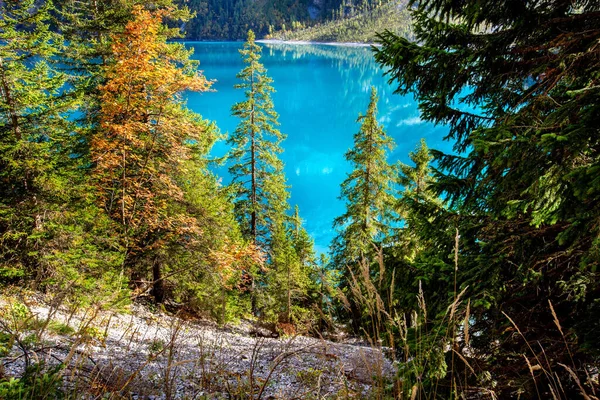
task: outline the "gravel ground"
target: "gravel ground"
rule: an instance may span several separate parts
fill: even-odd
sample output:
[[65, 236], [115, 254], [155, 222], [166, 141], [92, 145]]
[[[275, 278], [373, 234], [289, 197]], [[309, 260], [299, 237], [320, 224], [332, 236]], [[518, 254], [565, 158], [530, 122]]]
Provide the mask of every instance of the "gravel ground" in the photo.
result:
[[[130, 314], [102, 313], [70, 316], [64, 309], [55, 310], [39, 301], [31, 301], [28, 306], [38, 321], [52, 320], [55, 325], [70, 326], [77, 332], [62, 336], [57, 329], [45, 329], [40, 339], [29, 345], [28, 356], [30, 360], [44, 360], [49, 366], [63, 361], [68, 367], [64, 371], [66, 385], [83, 397], [155, 399], [192, 399], [235, 398], [288, 399], [332, 398], [345, 397], [366, 398], [379, 382], [394, 375], [394, 365], [380, 350], [358, 344], [340, 343], [300, 336], [277, 338], [252, 337], [261, 330], [247, 321], [235, 326], [218, 327], [212, 323], [204, 321], [187, 321], [162, 313], [154, 313], [140, 305], [132, 305]], [[21, 376], [26, 361], [22, 350], [16, 342], [9, 354], [0, 359], [4, 375]], [[20, 336], [22, 341], [26, 333]]]

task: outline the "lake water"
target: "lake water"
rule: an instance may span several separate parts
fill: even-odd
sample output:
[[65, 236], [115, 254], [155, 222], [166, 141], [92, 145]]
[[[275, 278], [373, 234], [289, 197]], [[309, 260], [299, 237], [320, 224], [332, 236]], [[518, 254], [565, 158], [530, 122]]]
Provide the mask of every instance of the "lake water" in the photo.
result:
[[[420, 119], [418, 108], [412, 97], [395, 95], [383, 73], [373, 59], [371, 50], [366, 47], [356, 47], [268, 43], [263, 45], [262, 61], [273, 79], [276, 92], [273, 96], [275, 108], [280, 116], [280, 131], [288, 136], [283, 143], [284, 152], [281, 156], [285, 164], [285, 170], [291, 193], [290, 206], [298, 205], [307, 230], [315, 240], [316, 250], [325, 253], [336, 233], [332, 227], [333, 219], [345, 211], [344, 201], [339, 200], [340, 185], [352, 168], [343, 156], [353, 144], [353, 135], [360, 129], [356, 120], [360, 112], [365, 113], [369, 101], [370, 87], [375, 85], [379, 96], [379, 120], [396, 144], [394, 151], [390, 153], [389, 162], [403, 161], [409, 163], [408, 153], [414, 150], [421, 138], [425, 138], [430, 148], [448, 151], [452, 145], [442, 139], [448, 130], [442, 126], [435, 126]], [[235, 76], [244, 67], [238, 52], [243, 43], [226, 43], [187, 42], [186, 46], [194, 48], [194, 58], [200, 60], [200, 67], [207, 78], [216, 80], [213, 86], [214, 92], [188, 94], [188, 107], [205, 118], [216, 122], [222, 132], [233, 132], [240, 119], [230, 116], [231, 105], [244, 99], [242, 91], [232, 88], [237, 82]], [[214, 147], [214, 155], [222, 155], [228, 150], [224, 142]], [[217, 171], [228, 183], [227, 168], [223, 167]]]

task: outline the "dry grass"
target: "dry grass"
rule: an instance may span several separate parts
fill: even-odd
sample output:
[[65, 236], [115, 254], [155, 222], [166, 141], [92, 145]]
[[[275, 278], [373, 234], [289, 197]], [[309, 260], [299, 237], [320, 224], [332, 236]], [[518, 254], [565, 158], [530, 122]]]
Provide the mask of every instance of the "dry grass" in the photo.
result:
[[[4, 365], [7, 375], [22, 377], [26, 366], [45, 361], [43, 372], [47, 372], [57, 365], [65, 366], [53, 377], [67, 398], [92, 398], [115, 399], [128, 398], [133, 394], [140, 396], [159, 395], [166, 399], [200, 398], [205, 395], [236, 399], [292, 398], [302, 399], [323, 398], [368, 398], [368, 387], [384, 369], [384, 360], [382, 356], [377, 357], [368, 349], [354, 357], [345, 357], [331, 342], [288, 335], [284, 340], [244, 337], [246, 341], [252, 341], [251, 349], [240, 348], [234, 335], [223, 333], [211, 325], [203, 327], [193, 322], [162, 314], [153, 314], [136, 306], [135, 313], [129, 316], [105, 310], [111, 307], [100, 304], [93, 307], [74, 310], [66, 304], [36, 295], [34, 301], [30, 294], [24, 293], [19, 299], [3, 297], [3, 307], [10, 308], [9, 302], [23, 305], [22, 315], [13, 321], [6, 318], [7, 313], [1, 313], [2, 329], [12, 337], [15, 343], [6, 357], [0, 356], [0, 365]], [[53, 331], [49, 327], [66, 325], [67, 321], [72, 330]], [[40, 338], [33, 345], [27, 342], [26, 337]]]
[[[363, 330], [373, 347], [381, 348], [384, 344], [390, 346], [393, 353], [401, 356], [399, 374], [392, 386], [383, 382], [373, 382], [374, 398], [419, 399], [439, 399], [441, 386], [450, 384], [442, 389], [454, 399], [497, 399], [496, 387], [505, 383], [494, 380], [503, 377], [494, 377], [485, 369], [488, 355], [476, 354], [471, 346], [472, 336], [471, 327], [472, 321], [471, 302], [468, 296], [468, 286], [459, 289], [457, 282], [460, 260], [460, 234], [456, 231], [454, 243], [454, 275], [453, 300], [447, 307], [440, 323], [431, 326], [424, 292], [420, 282], [416, 297], [418, 308], [409, 315], [398, 315], [390, 305], [394, 304], [392, 291], [381, 286], [381, 278], [374, 282], [370, 268], [374, 264], [380, 277], [386, 272], [381, 250], [377, 248], [372, 260], [363, 258], [359, 264], [358, 274], [349, 269], [351, 279], [350, 286], [353, 300], [358, 302], [371, 322], [371, 331]], [[598, 384], [585, 370], [585, 379], [581, 377], [581, 368], [576, 368], [567, 338], [551, 302], [549, 302], [549, 310], [571, 361], [570, 366], [549, 359], [540, 343], [529, 343], [525, 335], [509, 315], [503, 313], [530, 352], [521, 356], [529, 372], [536, 393], [526, 393], [526, 398], [544, 399], [549, 392], [553, 400], [570, 400], [569, 393], [566, 389], [565, 374], [559, 373], [559, 369], [566, 371], [569, 379], [577, 385], [579, 397], [586, 400], [597, 400], [595, 388]], [[350, 300], [340, 293], [341, 302], [350, 311]], [[395, 278], [393, 272], [391, 288]], [[381, 296], [387, 297], [385, 303]]]

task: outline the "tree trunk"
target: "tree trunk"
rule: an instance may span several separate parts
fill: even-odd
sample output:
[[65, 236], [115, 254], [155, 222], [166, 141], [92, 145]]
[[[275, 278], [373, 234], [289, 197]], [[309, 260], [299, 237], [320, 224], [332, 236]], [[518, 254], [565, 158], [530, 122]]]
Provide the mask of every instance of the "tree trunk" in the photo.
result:
[[291, 278], [289, 260], [285, 260], [289, 262], [287, 262], [287, 323], [291, 323]]
[[0, 56], [0, 88], [6, 104], [7, 106], [8, 117], [10, 120], [11, 126], [15, 136], [16, 140], [21, 140], [21, 131], [19, 121], [19, 117], [16, 108], [15, 102], [12, 97], [10, 89], [10, 83], [8, 82], [4, 73], [4, 66], [2, 58]]
[[[251, 216], [251, 234], [254, 245], [257, 245], [257, 215], [256, 210], [257, 204], [257, 192], [256, 169], [256, 151], [255, 134], [256, 136], [255, 127], [255, 118], [254, 102], [253, 102], [250, 116], [251, 136], [251, 201], [252, 205]], [[251, 275], [251, 306], [253, 315], [257, 316], [257, 302], [255, 290], [255, 277]], [[251, 92], [254, 97], [254, 71], [251, 76]]]
[[221, 292], [222, 296], [221, 301], [222, 302], [221, 306], [221, 310], [220, 317], [218, 322], [222, 325], [225, 324], [226, 320], [226, 312], [227, 296], [226, 289], [222, 288]]
[[350, 310], [352, 318], [352, 327], [353, 331], [355, 334], [359, 334], [361, 329], [362, 315], [359, 305], [357, 304], [355, 299], [353, 298], [354, 299], [350, 299]]
[[164, 281], [162, 278], [162, 270], [160, 261], [158, 256], [155, 256], [153, 264], [153, 286], [152, 293], [157, 304], [161, 304], [164, 302], [165, 292], [164, 285]]

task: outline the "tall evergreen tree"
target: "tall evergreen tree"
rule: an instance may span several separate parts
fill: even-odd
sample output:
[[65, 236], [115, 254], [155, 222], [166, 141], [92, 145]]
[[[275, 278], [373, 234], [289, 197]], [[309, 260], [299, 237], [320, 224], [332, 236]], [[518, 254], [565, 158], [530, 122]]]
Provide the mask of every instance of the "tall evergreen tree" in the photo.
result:
[[[424, 119], [450, 126], [449, 138], [455, 140], [456, 155], [436, 154], [440, 167], [435, 188], [449, 200], [455, 217], [433, 221], [437, 226], [454, 225], [461, 233], [458, 275], [458, 288], [469, 287], [471, 328], [479, 333], [464, 345], [476, 358], [478, 370], [464, 383], [477, 384], [475, 374], [490, 373], [498, 383], [494, 390], [500, 398], [523, 392], [527, 398], [540, 397], [586, 398], [561, 365], [569, 365], [581, 381], [588, 381], [586, 367], [597, 361], [600, 308], [597, 301], [600, 291], [597, 268], [600, 263], [600, 230], [597, 222], [600, 214], [600, 194], [597, 173], [600, 157], [600, 132], [596, 122], [600, 115], [598, 73], [600, 66], [600, 7], [597, 2], [581, 1], [469, 1], [424, 0], [412, 2], [417, 41], [411, 43], [388, 32], [381, 35], [381, 46], [375, 57], [389, 72], [390, 79], [398, 84], [398, 93], [415, 93]], [[544, 359], [536, 359], [541, 369], [554, 371], [557, 375], [536, 374], [514, 354], [538, 357], [529, 344], [544, 351]], [[448, 242], [447, 232], [441, 228], [431, 240]], [[473, 112], [453, 106], [461, 102], [477, 110]], [[561, 328], [547, 322], [560, 320]]]
[[372, 252], [372, 243], [379, 241], [388, 233], [393, 200], [392, 192], [393, 178], [393, 171], [386, 159], [387, 153], [393, 146], [393, 141], [385, 132], [377, 120], [377, 96], [375, 88], [372, 88], [367, 114], [359, 116], [357, 122], [361, 123], [360, 130], [354, 136], [354, 147], [346, 153], [345, 157], [353, 166], [353, 170], [341, 185], [341, 198], [346, 200], [346, 212], [341, 216], [335, 219], [334, 226], [340, 230], [340, 234], [336, 240], [334, 248], [338, 262], [351, 263]]
[[[143, 279], [144, 273], [134, 269], [143, 257], [175, 237], [199, 234], [195, 218], [180, 212], [173, 213], [172, 202], [183, 201], [184, 193], [177, 179], [187, 159], [191, 158], [193, 142], [206, 143], [202, 134], [207, 132], [199, 119], [184, 108], [178, 96], [184, 90], [205, 91], [211, 84], [195, 70], [195, 63], [189, 60], [190, 53], [180, 44], [167, 43], [169, 30], [163, 27], [163, 21], [169, 10], [148, 11], [137, 5], [133, 10], [134, 19], [127, 24], [123, 33], [113, 35], [112, 56], [106, 68], [107, 83], [101, 87], [100, 131], [91, 138], [92, 159], [95, 164], [93, 172], [102, 206], [118, 225], [126, 252], [125, 263], [135, 280]], [[160, 303], [164, 298], [164, 281], [160, 259], [155, 257], [152, 266], [155, 299]]]
[[61, 203], [60, 194], [65, 183], [56, 171], [57, 166], [66, 161], [70, 143], [68, 125], [65, 114], [73, 105], [68, 95], [64, 93], [65, 77], [51, 66], [51, 60], [58, 52], [57, 46], [62, 40], [61, 36], [52, 32], [49, 27], [52, 5], [49, 1], [38, 7], [34, 0], [20, 1], [9, 0], [0, 2], [0, 101], [0, 276], [19, 277], [35, 274], [39, 278], [45, 274], [39, 268], [41, 254], [36, 250], [47, 237], [44, 228], [48, 219]]
[[[388, 136], [377, 120], [377, 96], [375, 88], [372, 88], [367, 113], [356, 121], [361, 123], [360, 129], [354, 136], [354, 147], [346, 153], [346, 159], [352, 163], [354, 169], [341, 186], [341, 198], [346, 200], [346, 212], [341, 216], [336, 218], [334, 222], [340, 233], [335, 239], [332, 247], [335, 264], [345, 270], [342, 285], [350, 298], [349, 283], [352, 275], [359, 275], [359, 265], [364, 262], [373, 262], [375, 244], [380, 246], [382, 241], [389, 232], [393, 207], [392, 186], [394, 182], [392, 169], [386, 159], [387, 153], [393, 146], [393, 140]], [[360, 326], [360, 307], [356, 301], [351, 301], [354, 329], [358, 331]]]
[[274, 91], [271, 78], [267, 76], [267, 71], [260, 62], [261, 47], [255, 43], [254, 33], [249, 31], [247, 40], [240, 52], [246, 65], [237, 76], [242, 82], [234, 87], [245, 90], [245, 100], [232, 106], [232, 114], [241, 120], [234, 133], [229, 137], [228, 142], [232, 147], [230, 158], [235, 162], [229, 169], [238, 190], [236, 204], [237, 214], [242, 226], [243, 232], [257, 244], [266, 245], [273, 230], [272, 222], [283, 215], [287, 209], [288, 194], [282, 162], [277, 156], [283, 151], [280, 145], [285, 137], [277, 128], [278, 123], [271, 96]]
[[[235, 205], [236, 214], [244, 236], [273, 257], [273, 251], [278, 245], [285, 247], [284, 243], [274, 244], [280, 238], [288, 240], [285, 234], [274, 234], [278, 227], [285, 219], [285, 213], [288, 207], [287, 201], [289, 197], [283, 169], [283, 163], [277, 156], [283, 151], [280, 145], [285, 137], [277, 128], [278, 116], [274, 109], [271, 95], [273, 91], [272, 82], [260, 60], [261, 47], [255, 43], [255, 34], [250, 30], [246, 41], [240, 51], [245, 66], [236, 76], [243, 82], [234, 86], [245, 91], [246, 100], [235, 104], [232, 108], [232, 114], [242, 120], [227, 141], [232, 147], [229, 158], [234, 161], [229, 170], [237, 190]], [[257, 295], [256, 290], [264, 284], [257, 281], [259, 270], [245, 271], [250, 281], [252, 308], [254, 313], [258, 312]]]

